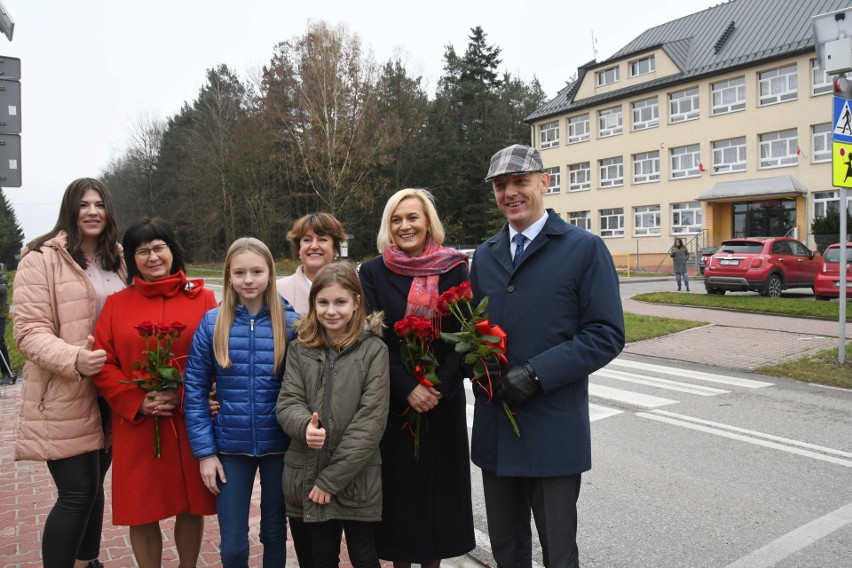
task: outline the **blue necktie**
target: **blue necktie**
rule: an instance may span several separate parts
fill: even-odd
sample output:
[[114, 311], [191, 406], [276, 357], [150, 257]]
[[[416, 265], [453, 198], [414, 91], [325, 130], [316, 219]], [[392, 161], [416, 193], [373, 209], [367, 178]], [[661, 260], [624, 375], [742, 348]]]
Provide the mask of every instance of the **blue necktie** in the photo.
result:
[[517, 266], [524, 252], [524, 245], [526, 238], [522, 233], [518, 233], [513, 237], [513, 241], [516, 246], [515, 251], [512, 262], [513, 262], [513, 266]]

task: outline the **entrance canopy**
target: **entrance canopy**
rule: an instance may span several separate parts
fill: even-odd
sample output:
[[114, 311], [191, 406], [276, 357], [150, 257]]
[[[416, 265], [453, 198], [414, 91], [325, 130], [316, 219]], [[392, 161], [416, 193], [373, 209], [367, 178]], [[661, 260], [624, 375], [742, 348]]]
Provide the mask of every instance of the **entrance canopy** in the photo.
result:
[[718, 183], [696, 199], [700, 201], [735, 200], [766, 197], [770, 196], [774, 197], [789, 196], [798, 194], [805, 195], [808, 190], [797, 180], [791, 176], [774, 177]]

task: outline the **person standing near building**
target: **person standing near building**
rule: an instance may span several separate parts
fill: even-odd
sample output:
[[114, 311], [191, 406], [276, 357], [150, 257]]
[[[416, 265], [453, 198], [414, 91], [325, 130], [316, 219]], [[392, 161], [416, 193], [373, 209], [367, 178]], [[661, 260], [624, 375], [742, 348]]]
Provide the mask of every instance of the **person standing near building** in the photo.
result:
[[689, 256], [689, 251], [680, 238], [676, 238], [673, 246], [670, 252], [670, 256], [673, 260], [673, 269], [677, 284], [677, 290], [681, 292], [681, 282], [685, 287], [687, 292], [690, 291], [689, 286], [689, 281], [687, 271], [687, 263]]
[[16, 377], [12, 369], [7, 346], [5, 340], [6, 321], [9, 314], [8, 291], [8, 277], [4, 274], [0, 274], [0, 358], [0, 371], [2, 371], [2, 379], [0, 379], [0, 385], [13, 385], [16, 381]]
[[492, 553], [499, 568], [532, 566], [530, 515], [534, 513], [546, 567], [578, 567], [577, 508], [582, 473], [592, 468], [588, 392], [588, 376], [614, 359], [625, 345], [624, 326], [617, 276], [610, 253], [600, 237], [565, 222], [553, 210], [545, 210], [543, 198], [551, 181], [535, 148], [514, 144], [493, 155], [486, 180], [491, 182], [497, 206], [508, 222], [496, 234], [477, 248], [472, 265], [472, 287], [477, 300], [489, 296], [489, 320], [507, 333], [507, 367], [502, 367], [495, 381], [496, 397], [506, 402], [514, 412], [521, 436], [515, 435], [501, 405], [477, 388], [471, 450], [473, 462], [481, 468]]

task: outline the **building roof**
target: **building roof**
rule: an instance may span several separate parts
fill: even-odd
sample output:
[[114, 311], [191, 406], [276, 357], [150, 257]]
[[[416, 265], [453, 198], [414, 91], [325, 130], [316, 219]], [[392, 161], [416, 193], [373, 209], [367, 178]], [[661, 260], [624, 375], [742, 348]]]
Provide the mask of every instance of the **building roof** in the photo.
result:
[[[811, 16], [848, 8], [850, 0], [731, 0], [723, 3], [647, 30], [604, 61], [588, 63], [579, 69], [578, 79], [564, 88], [553, 98], [524, 119], [528, 122], [592, 106], [670, 85], [691, 81], [704, 76], [720, 74], [740, 68], [786, 57], [815, 49]], [[672, 60], [680, 71], [674, 74], [580, 100], [574, 99], [578, 86], [587, 72], [656, 49], [662, 49]]]
[[724, 199], [729, 200], [759, 196], [784, 195], [807, 194], [807, 188], [791, 175], [774, 177], [717, 183], [711, 188], [696, 199], [700, 201], [707, 201]]

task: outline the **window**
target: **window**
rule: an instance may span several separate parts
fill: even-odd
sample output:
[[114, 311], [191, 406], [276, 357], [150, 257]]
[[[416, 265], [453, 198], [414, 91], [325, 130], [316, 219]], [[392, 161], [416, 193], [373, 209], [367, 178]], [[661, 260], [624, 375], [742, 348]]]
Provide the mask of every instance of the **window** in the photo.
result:
[[550, 183], [547, 189], [546, 194], [555, 194], [560, 193], [561, 187], [561, 182], [560, 167], [554, 167], [552, 168], [546, 168], [544, 171], [550, 175]]
[[677, 234], [697, 233], [701, 231], [702, 221], [701, 205], [697, 202], [690, 202], [686, 203], [676, 203], [672, 204], [672, 233]]
[[781, 68], [759, 73], [759, 103], [761, 106], [793, 100], [797, 99], [797, 83], [796, 64], [792, 64]]
[[623, 185], [623, 157], [616, 157], [605, 159], [599, 161], [600, 177], [600, 187], [603, 188]]
[[658, 126], [659, 122], [659, 108], [657, 96], [643, 100], [637, 101], [632, 104], [632, 108], [633, 130], [640, 130]]
[[689, 146], [676, 147], [671, 149], [671, 178], [682, 178], [686, 177], [697, 176], [701, 173], [699, 167], [700, 159], [699, 155], [700, 149], [700, 144], [687, 145]]
[[697, 87], [688, 89], [669, 94], [670, 110], [670, 122], [673, 123], [699, 118], [699, 92]]
[[813, 155], [810, 160], [813, 162], [822, 162], [831, 160], [832, 146], [832, 127], [831, 123], [825, 123], [812, 126], [812, 149]]
[[617, 82], [619, 79], [619, 67], [612, 67], [596, 73], [597, 81], [597, 86], [601, 87], [610, 84]]
[[568, 121], [569, 135], [568, 144], [590, 140], [590, 133], [589, 114], [587, 113], [579, 116], [571, 117]]
[[712, 108], [712, 114], [715, 115], [737, 111], [745, 109], [745, 77], [737, 78], [712, 84], [711, 90]]
[[621, 105], [602, 110], [598, 112], [599, 120], [599, 137], [605, 137], [621, 134], [623, 123]]
[[647, 206], [634, 207], [634, 236], [644, 236], [659, 235], [661, 232], [660, 205], [651, 205]]
[[[825, 217], [829, 210], [832, 209], [836, 211], [840, 209], [839, 191], [818, 192], [813, 193], [814, 208], [814, 217]], [[852, 200], [848, 200], [847, 206], [850, 215], [852, 215]]]
[[591, 186], [590, 183], [590, 162], [583, 162], [569, 165], [569, 191], [589, 190]]
[[540, 148], [543, 149], [559, 146], [559, 120], [542, 125], [540, 128]]
[[633, 183], [645, 183], [660, 180], [660, 158], [659, 151], [652, 151], [650, 152], [640, 153], [633, 155]]
[[650, 73], [655, 71], [655, 56], [650, 56], [630, 63], [630, 76], [633, 77], [644, 74]]
[[590, 211], [577, 211], [568, 213], [568, 223], [584, 229], [590, 232], [591, 228], [591, 224]]
[[[815, 59], [811, 61], [811, 78], [812, 82], [811, 91], [812, 95], [817, 95], [827, 93], [833, 93], [834, 89], [833, 82], [833, 78], [823, 71], [819, 66], [819, 62]], [[842, 76], [848, 79], [852, 75], [849, 73], [842, 74]]]
[[798, 158], [797, 154], [798, 146], [796, 129], [791, 129], [759, 135], [760, 161], [759, 167], [766, 168], [794, 165], [798, 163]]
[[712, 142], [713, 173], [722, 173], [738, 171], [742, 171], [746, 169], [746, 139], [744, 136], [735, 138], [716, 141]]
[[601, 229], [600, 234], [601, 237], [612, 237], [624, 235], [624, 212], [623, 208], [615, 208], [613, 209], [606, 209], [600, 210], [600, 225]]

